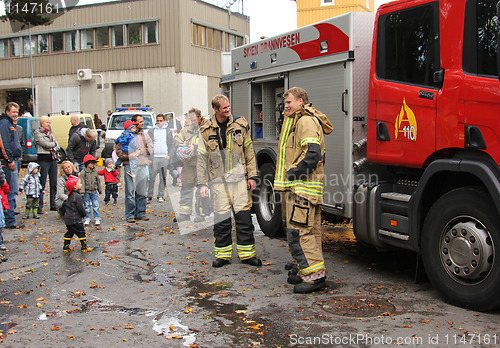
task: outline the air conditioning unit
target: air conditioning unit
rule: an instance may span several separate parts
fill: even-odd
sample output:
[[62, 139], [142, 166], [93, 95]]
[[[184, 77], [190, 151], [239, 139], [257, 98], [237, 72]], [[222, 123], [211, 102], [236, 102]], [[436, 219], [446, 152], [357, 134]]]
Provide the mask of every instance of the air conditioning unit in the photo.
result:
[[77, 80], [91, 80], [92, 78], [92, 70], [90, 69], [78, 69], [77, 72]]

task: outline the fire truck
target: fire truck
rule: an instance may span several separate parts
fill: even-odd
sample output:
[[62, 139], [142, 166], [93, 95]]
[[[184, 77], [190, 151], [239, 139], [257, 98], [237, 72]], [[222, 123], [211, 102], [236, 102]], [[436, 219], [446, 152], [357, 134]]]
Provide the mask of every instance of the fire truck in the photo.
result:
[[326, 137], [324, 212], [338, 219], [351, 219], [356, 240], [382, 250], [396, 247], [415, 252], [424, 267], [428, 278], [444, 299], [455, 305], [482, 311], [491, 310], [500, 306], [500, 201], [500, 94], [498, 46], [500, 25], [497, 0], [404, 0], [381, 5], [376, 14], [352, 12], [234, 49], [231, 53], [231, 72], [221, 77], [221, 90], [229, 97], [234, 115], [243, 115], [249, 120], [261, 179], [254, 196], [254, 209], [263, 232], [270, 237], [283, 235], [280, 196], [273, 188], [277, 149], [283, 118], [283, 94], [289, 87], [298, 86], [306, 90], [313, 105], [328, 116], [336, 129]]

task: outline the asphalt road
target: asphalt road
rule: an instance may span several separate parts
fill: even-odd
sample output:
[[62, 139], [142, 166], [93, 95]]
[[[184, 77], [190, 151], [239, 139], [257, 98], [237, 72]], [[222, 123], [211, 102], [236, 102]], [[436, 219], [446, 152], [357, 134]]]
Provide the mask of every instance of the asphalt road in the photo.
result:
[[178, 204], [179, 188], [169, 186], [168, 191], [173, 204], [154, 201], [148, 205], [148, 215], [151, 220], [129, 225], [124, 220], [123, 194], [120, 190], [119, 205], [102, 206], [102, 230], [97, 230], [91, 225], [87, 230], [92, 253], [82, 254], [78, 248], [70, 254], [62, 253], [62, 242], [65, 226], [54, 211], [44, 214], [41, 220], [27, 220], [24, 230], [5, 230], [8, 261], [0, 264], [0, 347], [97, 347], [112, 346], [135, 347], [319, 347], [324, 346], [367, 347], [407, 346], [411, 347], [448, 346], [485, 347], [498, 345], [500, 341], [500, 312], [481, 314], [445, 304], [428, 282], [415, 282], [416, 256], [403, 251], [379, 253], [356, 242], [349, 225], [334, 226], [324, 223], [325, 242], [324, 249], [328, 274], [328, 288], [320, 293], [304, 295], [293, 294], [292, 287], [286, 283], [285, 264], [291, 260], [286, 241], [268, 238], [256, 230], [256, 249], [265, 264], [259, 268], [241, 264], [234, 255], [232, 263], [220, 269], [212, 269], [213, 251], [213, 237], [209, 221], [199, 224], [184, 222], [179, 226], [172, 221]]

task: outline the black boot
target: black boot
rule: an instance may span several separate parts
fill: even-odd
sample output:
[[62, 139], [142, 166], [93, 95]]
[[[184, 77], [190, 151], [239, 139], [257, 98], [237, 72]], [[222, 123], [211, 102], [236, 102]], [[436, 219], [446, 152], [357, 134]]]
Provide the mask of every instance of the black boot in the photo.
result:
[[303, 282], [294, 286], [294, 290], [293, 288], [294, 293], [309, 293], [322, 290], [323, 289], [327, 286], [326, 283], [326, 277], [324, 277], [311, 282]]
[[296, 265], [295, 265], [289, 270], [288, 275], [287, 282], [290, 284], [299, 284], [303, 282], [302, 278], [298, 275], [298, 271], [299, 271]]
[[259, 258], [255, 257], [253, 257], [248, 259], [242, 260], [241, 261], [242, 263], [247, 264], [253, 266], [259, 267], [262, 266], [262, 262]]
[[71, 239], [64, 239], [63, 251], [65, 252], [69, 252], [73, 250], [74, 249], [70, 247], [71, 241]]
[[86, 242], [86, 238], [82, 238], [81, 240], [80, 238], [81, 250], [83, 252], [89, 252], [93, 250], [93, 249], [87, 246]]
[[215, 269], [216, 268], [222, 267], [230, 263], [230, 261], [225, 259], [217, 258], [216, 258], [212, 265]]

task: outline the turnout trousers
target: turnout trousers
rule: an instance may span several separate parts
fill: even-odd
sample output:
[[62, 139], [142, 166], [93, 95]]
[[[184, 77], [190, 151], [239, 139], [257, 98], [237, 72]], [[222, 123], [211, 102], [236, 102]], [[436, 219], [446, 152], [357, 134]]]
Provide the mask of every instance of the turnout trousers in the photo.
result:
[[240, 260], [245, 260], [256, 256], [254, 234], [253, 236], [254, 228], [251, 216], [251, 195], [247, 188], [247, 181], [243, 180], [238, 182], [220, 183], [214, 183], [212, 186], [212, 193], [214, 205], [214, 228], [215, 250], [215, 258], [230, 260], [232, 257], [233, 246], [232, 245], [232, 212], [234, 212], [234, 216], [236, 228], [237, 253]]
[[292, 256], [298, 265], [300, 275], [304, 281], [313, 281], [325, 277], [326, 273], [322, 250], [321, 213], [321, 209], [320, 205], [316, 205], [290, 191], [287, 191], [281, 194], [285, 197], [282, 207], [283, 211], [286, 211], [286, 230], [287, 238]]

